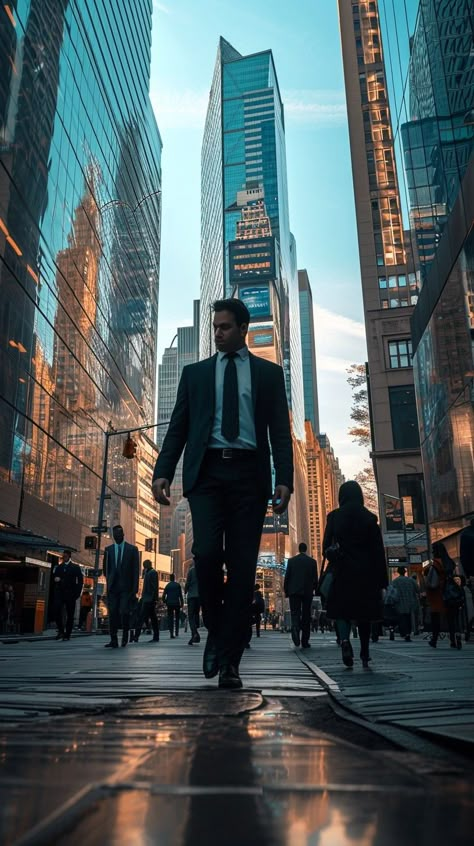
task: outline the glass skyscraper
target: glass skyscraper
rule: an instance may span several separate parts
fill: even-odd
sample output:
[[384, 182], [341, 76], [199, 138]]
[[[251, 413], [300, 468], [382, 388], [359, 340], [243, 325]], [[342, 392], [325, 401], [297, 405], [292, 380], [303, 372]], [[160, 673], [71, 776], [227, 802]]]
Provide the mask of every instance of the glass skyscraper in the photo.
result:
[[313, 302], [311, 286], [309, 280], [307, 270], [299, 270], [298, 275], [300, 308], [301, 336], [305, 415], [305, 420], [310, 420], [314, 435], [320, 434], [316, 355]]
[[432, 540], [444, 539], [452, 556], [459, 555], [458, 534], [474, 512], [474, 466], [473, 453], [474, 431], [474, 130], [474, 22], [472, 0], [405, 0], [398, 5], [384, 3], [381, 18], [387, 50], [398, 59], [390, 64], [390, 88], [397, 118], [394, 133], [398, 140], [398, 158], [414, 245], [418, 253], [423, 285], [412, 319], [412, 350], [427, 508]]
[[295, 435], [304, 441], [304, 407], [300, 340], [298, 287], [295, 244], [289, 226], [284, 114], [272, 52], [268, 50], [244, 57], [222, 37], [219, 43], [203, 139], [201, 185], [201, 311], [200, 354], [203, 358], [212, 352], [212, 301], [236, 293], [249, 305], [253, 323], [260, 325], [263, 333], [275, 326], [279, 329], [275, 357], [284, 367]]
[[[16, 0], [1, 17], [0, 34], [0, 350], [0, 523], [32, 531], [76, 548], [75, 559], [90, 562], [90, 554], [84, 552], [84, 540], [96, 518], [102, 464], [103, 432], [111, 425], [120, 429], [154, 422], [155, 376], [160, 240], [161, 140], [148, 96], [152, 5], [150, 0], [136, 0], [133, 14], [124, 15], [119, 0]], [[136, 463], [119, 459], [122, 443], [111, 438], [108, 520], [123, 523], [129, 540], [134, 540], [138, 522], [144, 535], [152, 532], [156, 519], [140, 481], [141, 471]]]
[[[289, 509], [290, 535], [307, 534], [306, 475], [304, 452], [304, 405], [296, 245], [289, 226], [284, 111], [271, 49], [244, 57], [222, 37], [219, 43], [206, 120], [202, 150], [201, 187], [201, 293], [200, 356], [205, 357], [213, 352], [212, 323], [212, 302], [219, 298], [236, 295], [246, 303], [251, 315], [248, 342], [252, 352], [283, 365], [295, 441], [295, 496]], [[279, 534], [270, 513], [267, 519], [274, 534]], [[281, 560], [281, 552], [275, 548], [275, 557]]]

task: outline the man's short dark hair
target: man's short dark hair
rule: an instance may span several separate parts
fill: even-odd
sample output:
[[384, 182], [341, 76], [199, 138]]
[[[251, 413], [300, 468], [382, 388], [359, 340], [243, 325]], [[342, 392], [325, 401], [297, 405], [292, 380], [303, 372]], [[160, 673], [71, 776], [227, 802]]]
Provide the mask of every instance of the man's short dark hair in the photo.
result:
[[152, 566], [153, 564], [152, 560], [150, 559], [145, 559], [143, 562], [143, 566], [148, 565]]
[[259, 583], [256, 583], [255, 586], [255, 590], [260, 590], [261, 588]]
[[398, 566], [400, 567], [397, 567], [397, 571], [401, 577], [402, 576], [405, 575], [407, 571], [406, 567], [402, 566]]
[[299, 552], [304, 553], [307, 551], [307, 545], [303, 542], [299, 544]]
[[249, 325], [250, 321], [250, 314], [247, 308], [243, 302], [236, 298], [230, 298], [226, 299], [218, 300], [214, 302], [212, 307], [214, 312], [230, 311], [234, 315], [236, 322], [239, 327], [244, 324]]
[[112, 527], [112, 530], [117, 529], [122, 529], [123, 531], [123, 528], [121, 524], [117, 524]]
[[172, 573], [170, 575], [170, 581], [175, 581], [175, 575], [176, 574]]

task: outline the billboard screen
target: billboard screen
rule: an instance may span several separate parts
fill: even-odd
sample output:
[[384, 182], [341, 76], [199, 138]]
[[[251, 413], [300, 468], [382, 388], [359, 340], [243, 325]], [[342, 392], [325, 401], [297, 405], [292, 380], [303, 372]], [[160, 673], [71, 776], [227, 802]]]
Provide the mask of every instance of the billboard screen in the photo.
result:
[[246, 305], [250, 313], [251, 319], [258, 318], [267, 317], [271, 316], [270, 297], [269, 285], [261, 286], [243, 287], [239, 288], [239, 297]]

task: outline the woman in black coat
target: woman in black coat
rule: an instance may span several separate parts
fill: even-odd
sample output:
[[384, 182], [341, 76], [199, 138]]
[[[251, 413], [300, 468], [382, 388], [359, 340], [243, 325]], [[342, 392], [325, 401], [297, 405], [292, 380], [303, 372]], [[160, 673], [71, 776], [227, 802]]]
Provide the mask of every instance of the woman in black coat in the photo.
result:
[[362, 490], [357, 482], [350, 481], [343, 484], [339, 491], [339, 507], [328, 515], [323, 544], [324, 551], [336, 543], [340, 546], [339, 560], [332, 564], [333, 578], [327, 601], [326, 611], [329, 618], [336, 620], [338, 633], [341, 642], [343, 663], [347, 666], [353, 667], [353, 653], [350, 639], [351, 621], [356, 619], [359, 632], [361, 650], [360, 655], [364, 667], [368, 667], [371, 621], [381, 619], [381, 591], [388, 585], [385, 555], [382, 537], [376, 516], [365, 508]]

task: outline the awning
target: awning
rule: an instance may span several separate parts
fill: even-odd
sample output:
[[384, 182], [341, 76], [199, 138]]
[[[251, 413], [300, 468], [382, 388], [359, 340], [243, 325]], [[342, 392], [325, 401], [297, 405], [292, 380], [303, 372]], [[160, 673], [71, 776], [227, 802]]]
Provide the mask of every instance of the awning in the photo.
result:
[[9, 527], [0, 527], [0, 547], [4, 552], [8, 548], [14, 547], [27, 548], [44, 551], [64, 550], [64, 548], [68, 548], [72, 551], [77, 551], [75, 547], [70, 546], [66, 547], [57, 541], [47, 537], [35, 534], [26, 530]]

